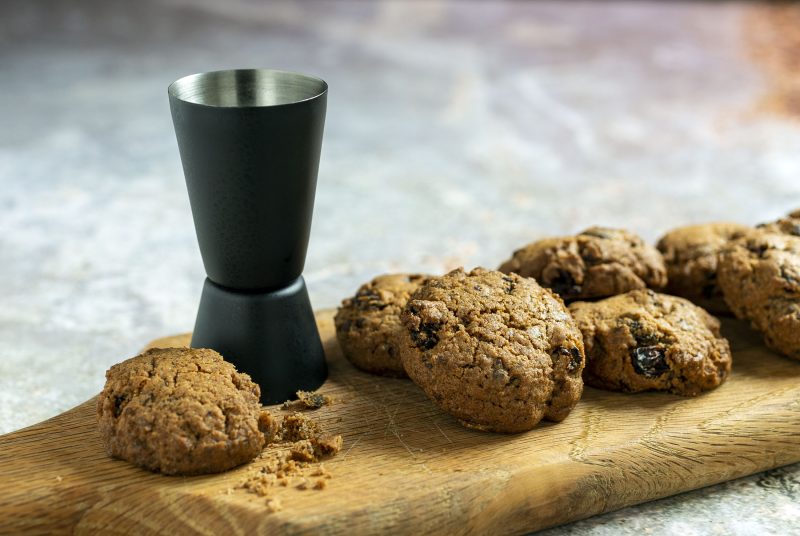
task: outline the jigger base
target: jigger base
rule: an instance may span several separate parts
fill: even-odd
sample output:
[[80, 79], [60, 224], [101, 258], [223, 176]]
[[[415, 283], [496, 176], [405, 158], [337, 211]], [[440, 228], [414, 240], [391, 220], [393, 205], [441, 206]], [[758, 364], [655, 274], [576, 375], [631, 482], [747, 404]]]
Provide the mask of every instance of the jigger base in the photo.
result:
[[301, 276], [284, 288], [268, 292], [239, 292], [217, 285], [209, 279], [205, 280], [191, 343], [192, 348], [213, 348], [240, 371], [247, 373], [261, 388], [261, 400], [263, 404], [274, 404], [295, 398], [297, 390], [314, 390], [321, 386], [327, 377], [327, 367], [322, 345], [304, 281]]

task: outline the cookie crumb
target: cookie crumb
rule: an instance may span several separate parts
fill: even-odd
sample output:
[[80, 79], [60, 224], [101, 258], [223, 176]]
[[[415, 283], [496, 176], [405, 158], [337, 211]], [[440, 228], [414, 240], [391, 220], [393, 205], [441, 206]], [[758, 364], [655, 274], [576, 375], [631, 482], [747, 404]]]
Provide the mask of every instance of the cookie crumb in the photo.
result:
[[306, 417], [302, 414], [297, 412], [284, 417], [281, 428], [281, 436], [284, 441], [289, 441], [293, 442], [312, 438], [317, 436], [321, 431], [318, 423]]
[[55, 479], [57, 483], [61, 483], [63, 480], [63, 478], [59, 475], [58, 474], [55, 478]]
[[299, 402], [303, 404], [306, 408], [313, 409], [318, 409], [324, 406], [330, 405], [333, 403], [333, 399], [329, 396], [321, 393], [304, 391], [301, 390], [296, 393]]
[[267, 410], [262, 410], [258, 418], [258, 427], [264, 436], [265, 438], [265, 445], [269, 445], [275, 441], [281, 432], [281, 426], [278, 420]]
[[293, 444], [290, 450], [290, 455], [293, 460], [304, 462], [314, 461], [316, 457], [315, 454], [315, 450], [310, 440], [302, 440]]
[[328, 458], [334, 456], [341, 450], [343, 443], [343, 439], [341, 435], [327, 435], [314, 438], [312, 438], [311, 442], [313, 446], [314, 452], [316, 459]]
[[282, 508], [280, 501], [276, 503], [271, 502], [280, 489], [292, 486], [300, 490], [314, 489], [323, 490], [327, 485], [326, 480], [333, 478], [319, 460], [330, 458], [341, 450], [343, 442], [342, 436], [335, 434], [324, 434], [319, 424], [300, 413], [289, 414], [281, 420], [273, 417], [265, 410], [259, 420], [267, 425], [265, 429], [272, 431], [275, 439], [260, 455], [253, 471], [240, 483], [236, 486], [261, 497], [267, 497], [267, 511], [271, 513]]
[[266, 500], [266, 506], [269, 513], [273, 513], [278, 512], [282, 510], [282, 505], [281, 501], [277, 498], [272, 497]]
[[329, 474], [326, 469], [322, 463], [320, 463], [318, 467], [309, 475], [314, 476], [322, 476], [329, 475]]

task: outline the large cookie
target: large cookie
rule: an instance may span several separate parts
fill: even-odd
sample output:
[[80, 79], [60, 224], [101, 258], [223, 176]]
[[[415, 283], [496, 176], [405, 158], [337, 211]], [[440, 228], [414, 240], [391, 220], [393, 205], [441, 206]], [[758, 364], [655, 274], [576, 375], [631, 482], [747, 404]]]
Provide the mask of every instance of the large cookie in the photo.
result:
[[499, 271], [506, 273], [517, 273], [525, 277], [533, 277], [543, 286], [551, 288], [566, 301], [604, 297], [648, 287], [659, 289], [667, 283], [666, 269], [660, 253], [637, 236], [624, 230], [592, 227], [575, 236], [543, 239], [515, 251], [512, 257], [501, 265]]
[[753, 233], [730, 244], [720, 255], [718, 273], [719, 283], [727, 303], [737, 317], [748, 319], [753, 327], [762, 333], [767, 346], [789, 357], [800, 359], [800, 237], [787, 234], [779, 234], [760, 231]]
[[720, 335], [719, 321], [704, 310], [685, 299], [647, 290], [637, 290], [596, 302], [576, 302], [570, 305], [570, 309], [583, 335], [587, 361], [583, 376], [587, 385], [615, 391], [636, 392], [651, 390], [666, 391], [685, 396], [692, 396], [719, 386], [730, 373], [732, 361], [728, 341]]
[[477, 268], [467, 274], [462, 268], [427, 281], [412, 296], [402, 314], [404, 329], [400, 354], [407, 373], [434, 402], [468, 426], [497, 432], [518, 432], [531, 429], [543, 418], [554, 421], [564, 420], [582, 394], [583, 345], [580, 334], [562, 301], [555, 295], [532, 280], [516, 275]]
[[731, 240], [739, 238], [753, 229], [739, 224], [726, 222], [704, 224], [685, 226], [671, 230], [659, 240], [657, 247], [663, 255], [668, 274], [667, 293], [683, 297], [714, 313], [726, 313], [730, 312], [722, 296], [722, 292], [717, 283], [717, 264], [718, 254]]
[[260, 389], [246, 374], [239, 373], [215, 351], [206, 349], [167, 348], [149, 350], [140, 355], [113, 366], [106, 372], [106, 384], [98, 399], [97, 411], [100, 433], [109, 455], [123, 459], [150, 470], [170, 474], [198, 474], [224, 471], [253, 459], [262, 449], [266, 438], [259, 429], [261, 410], [259, 401]]
[[428, 276], [417, 274], [386, 274], [375, 278], [371, 281], [361, 286], [353, 297], [343, 301], [336, 314], [335, 321], [337, 337], [346, 358], [358, 368], [376, 374], [394, 377], [407, 377], [400, 360], [397, 346], [401, 329], [400, 314], [409, 297]]

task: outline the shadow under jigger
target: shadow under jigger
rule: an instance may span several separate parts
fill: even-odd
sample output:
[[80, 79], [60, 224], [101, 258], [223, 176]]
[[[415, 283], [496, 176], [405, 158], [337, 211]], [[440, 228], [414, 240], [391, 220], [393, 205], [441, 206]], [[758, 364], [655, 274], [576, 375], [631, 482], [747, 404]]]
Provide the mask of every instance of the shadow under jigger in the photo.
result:
[[208, 277], [204, 285], [191, 346], [212, 348], [260, 384], [263, 403], [278, 403], [293, 397], [298, 389], [313, 390], [321, 385], [327, 377], [325, 358], [302, 273], [309, 237], [326, 108], [327, 83], [317, 78], [289, 72], [253, 69], [210, 72], [188, 76], [173, 83], [167, 90], [202, 259]]

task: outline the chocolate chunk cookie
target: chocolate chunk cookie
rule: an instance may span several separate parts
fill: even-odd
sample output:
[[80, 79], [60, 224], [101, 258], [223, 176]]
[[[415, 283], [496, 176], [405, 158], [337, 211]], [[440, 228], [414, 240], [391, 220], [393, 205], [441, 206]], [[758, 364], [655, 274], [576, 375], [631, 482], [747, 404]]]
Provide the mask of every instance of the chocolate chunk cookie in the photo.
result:
[[788, 214], [788, 215], [773, 222], [758, 225], [757, 228], [763, 231], [796, 236], [800, 236], [800, 209], [798, 209]]
[[435, 403], [470, 427], [499, 432], [519, 432], [531, 429], [543, 418], [553, 421], [562, 421], [578, 401], [582, 392], [581, 372], [584, 365], [583, 345], [580, 334], [562, 301], [550, 291], [541, 287], [533, 280], [509, 274], [477, 268], [467, 274], [462, 268], [427, 281], [413, 294], [402, 314], [403, 329], [400, 354], [407, 373]]
[[749, 320], [752, 326], [763, 334], [766, 345], [774, 350], [794, 359], [800, 359], [800, 237], [759, 231], [733, 242], [720, 253], [718, 273], [719, 283], [727, 303], [737, 317]]
[[362, 370], [376, 374], [393, 377], [406, 377], [398, 352], [398, 339], [401, 329], [400, 314], [410, 295], [425, 281], [427, 276], [418, 274], [386, 274], [378, 277], [360, 287], [354, 297], [344, 300], [338, 310], [335, 319], [337, 337], [344, 354], [350, 362]]
[[221, 472], [247, 462], [260, 453], [266, 439], [259, 429], [261, 410], [259, 401], [260, 389], [246, 374], [239, 373], [215, 351], [206, 349], [167, 348], [149, 350], [140, 355], [113, 366], [106, 372], [106, 384], [98, 399], [97, 408], [99, 430], [109, 455], [126, 460], [149, 470], [169, 474], [195, 474]]
[[719, 251], [732, 240], [742, 237], [753, 229], [736, 223], [718, 222], [681, 227], [671, 230], [658, 241], [657, 248], [662, 252], [667, 267], [668, 281], [666, 292], [689, 299], [696, 304], [714, 313], [730, 313], [729, 309], [722, 296], [722, 292], [717, 283], [717, 260]]
[[514, 252], [513, 257], [501, 265], [499, 271], [506, 273], [517, 273], [525, 277], [533, 277], [543, 286], [551, 288], [566, 301], [604, 297], [648, 287], [660, 289], [667, 283], [666, 269], [660, 253], [637, 236], [624, 230], [592, 227], [575, 236], [542, 239]]
[[719, 386], [730, 373], [732, 361], [728, 341], [720, 335], [719, 321], [704, 310], [685, 299], [647, 290], [637, 290], [596, 302], [576, 302], [570, 305], [570, 309], [583, 335], [586, 351], [587, 362], [583, 377], [587, 385], [615, 391], [637, 392], [651, 390], [666, 391], [685, 396], [693, 396]]

